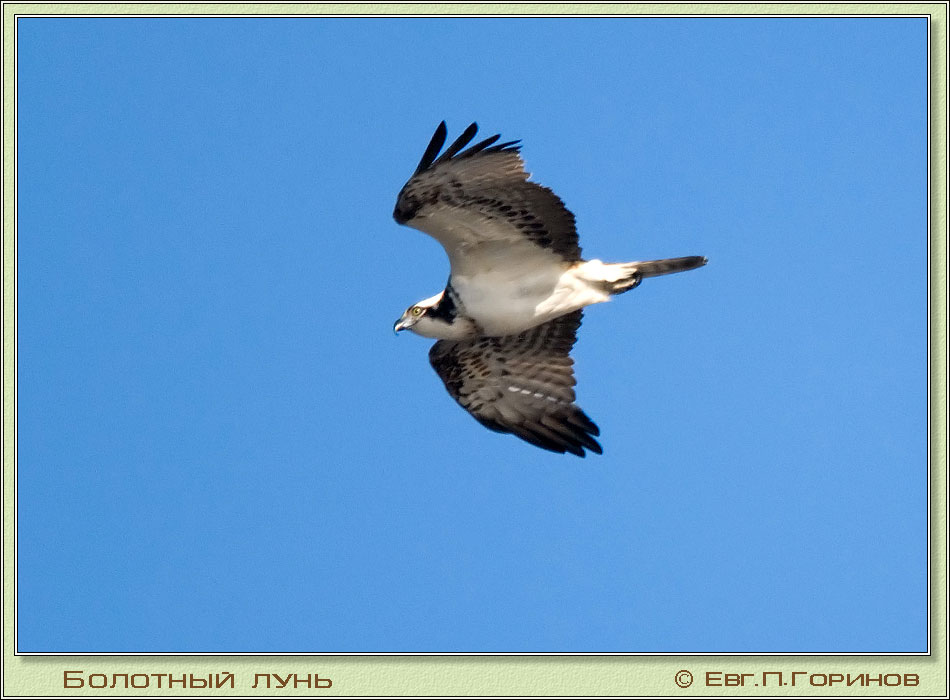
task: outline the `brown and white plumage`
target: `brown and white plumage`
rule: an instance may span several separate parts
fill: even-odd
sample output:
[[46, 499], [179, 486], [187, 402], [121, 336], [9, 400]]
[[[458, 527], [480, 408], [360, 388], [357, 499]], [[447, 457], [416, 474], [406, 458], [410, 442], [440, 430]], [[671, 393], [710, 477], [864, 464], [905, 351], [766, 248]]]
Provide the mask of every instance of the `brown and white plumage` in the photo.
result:
[[478, 127], [473, 123], [440, 157], [435, 158], [445, 141], [446, 126], [441, 122], [414, 174], [400, 192], [394, 212], [394, 219], [435, 237], [445, 248], [454, 271], [478, 262], [483, 248], [495, 249], [514, 247], [523, 254], [540, 256], [547, 250], [566, 261], [577, 262], [581, 257], [574, 216], [551, 190], [528, 180], [517, 141], [495, 144], [500, 135], [490, 137], [465, 150], [461, 150], [475, 135]]
[[508, 432], [544, 449], [584, 456], [584, 449], [600, 453], [597, 427], [575, 403], [571, 354], [583, 308], [635, 288], [643, 278], [694, 269], [707, 261], [700, 256], [631, 263], [608, 263], [582, 259], [573, 215], [551, 190], [529, 180], [516, 141], [500, 143], [498, 134], [469, 146], [478, 129], [474, 123], [440, 155], [448, 133], [444, 122], [439, 125], [413, 175], [399, 193], [394, 211], [396, 221], [427, 233], [440, 242], [448, 254], [451, 272], [445, 291], [409, 307], [393, 328], [440, 339], [430, 351], [430, 360], [452, 396], [482, 424], [495, 431]]
[[483, 425], [498, 432], [509, 432], [544, 449], [583, 456], [585, 448], [599, 454], [602, 448], [594, 438], [600, 430], [575, 403], [573, 361], [570, 356], [583, 311], [579, 310], [513, 336], [494, 337], [482, 336], [460, 341], [440, 340], [429, 351], [430, 363], [443, 381], [450, 395]]

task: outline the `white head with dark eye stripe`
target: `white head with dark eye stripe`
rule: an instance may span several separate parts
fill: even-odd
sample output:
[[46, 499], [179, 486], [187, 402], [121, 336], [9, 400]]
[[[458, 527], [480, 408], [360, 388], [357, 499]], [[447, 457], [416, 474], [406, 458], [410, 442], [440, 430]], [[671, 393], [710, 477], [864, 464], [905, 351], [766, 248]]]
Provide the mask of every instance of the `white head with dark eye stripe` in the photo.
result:
[[445, 292], [440, 292], [432, 297], [422, 300], [407, 308], [394, 325], [394, 332], [409, 330], [424, 337], [442, 339], [456, 340], [472, 337], [476, 332], [476, 327], [472, 321], [458, 315], [456, 307], [450, 298], [445, 297]]

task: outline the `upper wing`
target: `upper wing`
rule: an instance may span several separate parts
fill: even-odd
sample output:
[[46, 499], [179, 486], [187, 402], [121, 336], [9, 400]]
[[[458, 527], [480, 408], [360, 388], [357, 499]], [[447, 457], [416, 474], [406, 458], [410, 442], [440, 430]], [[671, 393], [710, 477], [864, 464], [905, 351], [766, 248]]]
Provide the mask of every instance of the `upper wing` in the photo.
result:
[[430, 362], [452, 397], [486, 427], [499, 432], [511, 433], [536, 446], [559, 453], [569, 452], [584, 457], [584, 448], [599, 454], [603, 449], [593, 437], [599, 435], [599, 429], [575, 403], [573, 364], [570, 354], [583, 311], [578, 310], [516, 335], [500, 337], [482, 337], [467, 341], [438, 341], [429, 352]]
[[433, 236], [445, 247], [454, 268], [473, 244], [492, 242], [521, 246], [527, 244], [552, 252], [570, 262], [581, 260], [581, 254], [573, 215], [552, 191], [536, 183], [528, 182], [517, 141], [495, 144], [501, 136], [495, 135], [462, 150], [475, 136], [478, 127], [474, 122], [439, 156], [447, 131], [444, 120], [438, 127], [415, 172], [400, 192], [394, 211], [394, 219]]

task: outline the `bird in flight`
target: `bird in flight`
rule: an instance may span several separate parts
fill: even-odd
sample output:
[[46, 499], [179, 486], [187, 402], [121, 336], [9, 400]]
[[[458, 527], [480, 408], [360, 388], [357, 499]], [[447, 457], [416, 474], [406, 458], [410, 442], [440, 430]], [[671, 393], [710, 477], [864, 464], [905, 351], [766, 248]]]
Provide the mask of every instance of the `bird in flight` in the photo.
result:
[[438, 339], [429, 352], [429, 361], [452, 397], [481, 424], [494, 431], [511, 434], [549, 451], [585, 456], [585, 450], [600, 454], [599, 429], [575, 402], [572, 350], [584, 308], [635, 288], [645, 278], [695, 269], [707, 263], [705, 256], [693, 256], [641, 262], [613, 263], [582, 259], [574, 216], [551, 190], [527, 179], [518, 141], [500, 142], [498, 134], [469, 146], [478, 131], [473, 122], [440, 156], [448, 132], [444, 120], [437, 128], [416, 169], [399, 193], [393, 215], [396, 221], [431, 235], [446, 249], [451, 269], [446, 289], [409, 307], [394, 325], [394, 331], [408, 330], [425, 337]]

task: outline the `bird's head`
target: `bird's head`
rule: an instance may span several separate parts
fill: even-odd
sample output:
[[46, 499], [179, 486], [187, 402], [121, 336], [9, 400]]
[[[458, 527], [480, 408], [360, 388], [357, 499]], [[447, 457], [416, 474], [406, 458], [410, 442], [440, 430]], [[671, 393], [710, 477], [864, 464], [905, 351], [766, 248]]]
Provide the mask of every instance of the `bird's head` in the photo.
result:
[[445, 293], [441, 292], [436, 295], [418, 302], [408, 308], [394, 325], [394, 332], [409, 330], [424, 337], [437, 338], [443, 337], [445, 330], [451, 325], [448, 319], [440, 318], [430, 312], [438, 305]]
[[422, 300], [407, 308], [394, 325], [394, 332], [409, 330], [423, 337], [441, 339], [458, 340], [470, 337], [475, 334], [475, 326], [470, 320], [457, 316], [452, 305], [441, 304], [445, 292], [441, 292], [432, 297]]

